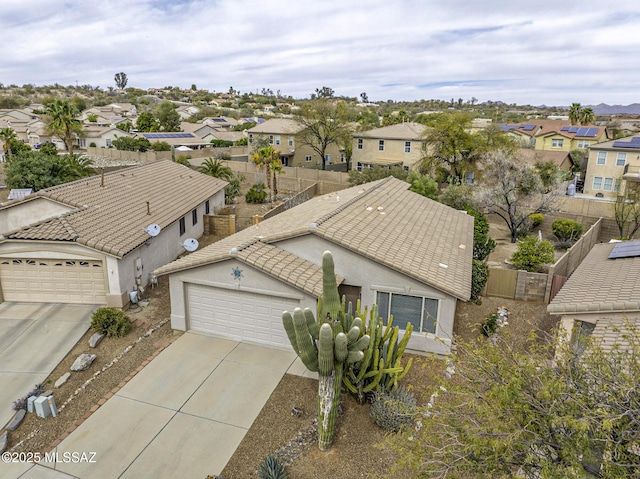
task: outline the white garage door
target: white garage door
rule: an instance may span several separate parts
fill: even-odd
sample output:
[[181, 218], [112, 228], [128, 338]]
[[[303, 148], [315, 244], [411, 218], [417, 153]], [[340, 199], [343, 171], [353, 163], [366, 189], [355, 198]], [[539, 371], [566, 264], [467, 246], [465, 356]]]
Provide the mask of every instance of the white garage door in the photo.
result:
[[102, 262], [94, 260], [65, 260], [18, 258], [1, 258], [0, 263], [0, 284], [5, 301], [46, 302], [93, 304], [106, 304], [105, 282]]
[[286, 333], [283, 326], [281, 317], [284, 310], [292, 311], [301, 304], [299, 300], [268, 295], [216, 288], [207, 286], [192, 284], [186, 284], [188, 329], [195, 331], [210, 333], [228, 337], [235, 340], [246, 340], [280, 346], [290, 346]]

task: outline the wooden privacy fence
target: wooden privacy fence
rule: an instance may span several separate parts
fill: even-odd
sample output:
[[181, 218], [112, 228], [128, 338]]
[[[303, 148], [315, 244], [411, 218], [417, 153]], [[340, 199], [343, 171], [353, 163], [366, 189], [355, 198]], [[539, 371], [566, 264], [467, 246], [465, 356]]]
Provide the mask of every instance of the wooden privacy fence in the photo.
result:
[[485, 294], [488, 296], [493, 296], [511, 299], [514, 299], [516, 290], [518, 271], [516, 270], [491, 268], [490, 267], [488, 280], [485, 289]]

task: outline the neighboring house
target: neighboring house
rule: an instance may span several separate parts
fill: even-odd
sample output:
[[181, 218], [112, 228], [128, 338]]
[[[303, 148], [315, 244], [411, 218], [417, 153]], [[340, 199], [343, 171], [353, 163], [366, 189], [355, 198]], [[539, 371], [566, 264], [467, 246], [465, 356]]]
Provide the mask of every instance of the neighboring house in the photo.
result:
[[189, 105], [187, 105], [177, 106], [176, 111], [182, 120], [186, 120], [197, 114], [200, 110], [198, 107]]
[[499, 124], [502, 131], [524, 148], [535, 148], [536, 150], [569, 151], [576, 149], [587, 149], [593, 144], [607, 140], [606, 128], [602, 126], [579, 126], [573, 125], [567, 120], [543, 120], [533, 119], [526, 122], [517, 124]]
[[154, 274], [169, 274], [172, 328], [179, 330], [190, 330], [216, 334], [230, 338], [288, 347], [289, 343], [281, 321], [281, 311], [308, 307], [315, 311], [322, 288], [321, 258], [324, 251], [332, 251], [341, 291], [354, 305], [359, 298], [364, 306], [378, 303], [380, 316], [387, 319], [390, 313], [394, 315], [394, 323], [404, 330], [408, 320], [415, 328], [408, 347], [414, 351], [449, 354], [457, 299], [467, 301], [470, 295], [473, 241], [473, 217], [410, 191], [406, 182], [390, 177], [385, 179], [314, 198], [179, 260], [157, 269]]
[[424, 136], [425, 126], [414, 122], [407, 122], [355, 133], [353, 134], [352, 168], [360, 171], [364, 168], [370, 168], [376, 165], [391, 167], [392, 166], [401, 166], [408, 170], [419, 162], [423, 155]]
[[242, 122], [230, 117], [220, 116], [222, 117], [208, 117], [201, 120], [201, 123], [209, 126], [215, 129], [220, 130], [232, 130], [237, 125], [241, 124]]
[[521, 148], [519, 151], [520, 157], [533, 166], [537, 163], [544, 163], [551, 162], [563, 171], [568, 172], [572, 171], [574, 166], [574, 162], [569, 152], [563, 151], [532, 150], [528, 148]]
[[141, 132], [136, 134], [136, 136], [146, 138], [150, 143], [165, 142], [174, 147], [185, 146], [194, 149], [201, 149], [210, 146], [209, 142], [190, 132]]
[[[296, 120], [279, 118], [268, 120], [258, 124], [254, 127], [247, 130], [248, 138], [248, 145], [251, 152], [261, 145], [270, 145], [280, 152], [280, 158], [284, 166], [315, 168], [321, 167], [322, 159], [309, 145], [301, 145], [297, 135], [303, 130], [303, 126]], [[327, 165], [344, 162], [344, 155], [338, 145], [332, 144], [327, 147], [325, 154]]]
[[613, 198], [620, 195], [625, 196], [636, 193], [640, 180], [640, 137], [628, 137], [623, 139], [609, 141], [593, 145], [590, 147], [584, 186], [584, 193], [590, 195]]
[[[224, 181], [197, 172], [169, 160], [164, 160], [92, 177], [43, 190], [0, 207], [0, 301], [48, 302], [98, 304], [121, 307], [127, 304], [131, 292], [149, 284], [151, 271], [173, 260], [185, 251], [180, 244], [189, 238], [199, 238], [203, 233], [203, 215], [224, 204]], [[153, 224], [159, 225], [162, 230], [154, 238], [144, 229]]]
[[83, 129], [85, 136], [77, 139], [77, 146], [80, 148], [85, 149], [93, 144], [99, 148], [109, 148], [112, 146], [112, 142], [118, 138], [127, 136], [130, 137], [134, 137], [134, 134], [121, 130], [113, 126], [102, 127], [98, 126], [85, 126]]
[[566, 125], [561, 127], [558, 131], [540, 132], [536, 137], [535, 150], [567, 151], [568, 152], [577, 149], [588, 149], [590, 146], [607, 140], [606, 129], [604, 126], [576, 126]]
[[605, 348], [610, 347], [614, 344], [624, 342], [624, 333], [627, 323], [640, 327], [640, 240], [631, 242], [596, 244], [547, 307], [549, 314], [560, 316], [561, 329], [572, 342], [579, 343], [581, 335], [591, 335]]

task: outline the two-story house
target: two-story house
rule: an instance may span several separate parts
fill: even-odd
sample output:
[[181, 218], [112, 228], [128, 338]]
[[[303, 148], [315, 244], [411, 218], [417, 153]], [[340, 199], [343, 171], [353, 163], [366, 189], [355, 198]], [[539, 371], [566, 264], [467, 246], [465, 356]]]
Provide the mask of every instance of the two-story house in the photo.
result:
[[635, 192], [640, 184], [640, 136], [635, 136], [622, 139], [603, 142], [590, 146], [587, 170], [585, 176], [584, 193], [596, 196], [614, 198], [621, 195], [626, 196], [630, 193]]
[[514, 124], [501, 124], [500, 128], [523, 148], [533, 148], [537, 150], [560, 151], [568, 152], [577, 149], [588, 149], [591, 145], [607, 140], [606, 127], [589, 125], [581, 126], [573, 125], [567, 120], [540, 120], [532, 119], [524, 123]]
[[[274, 118], [259, 124], [247, 130], [249, 151], [250, 156], [258, 148], [269, 145], [280, 152], [280, 158], [284, 166], [315, 168], [321, 167], [323, 161], [319, 154], [308, 145], [300, 143], [298, 135], [305, 127], [294, 119]], [[329, 144], [325, 152], [326, 165], [346, 162], [344, 153], [337, 144]]]
[[352, 167], [360, 171], [364, 168], [370, 168], [375, 165], [388, 166], [401, 166], [407, 170], [418, 163], [422, 157], [425, 126], [419, 123], [411, 122], [407, 122], [355, 133], [353, 140]]

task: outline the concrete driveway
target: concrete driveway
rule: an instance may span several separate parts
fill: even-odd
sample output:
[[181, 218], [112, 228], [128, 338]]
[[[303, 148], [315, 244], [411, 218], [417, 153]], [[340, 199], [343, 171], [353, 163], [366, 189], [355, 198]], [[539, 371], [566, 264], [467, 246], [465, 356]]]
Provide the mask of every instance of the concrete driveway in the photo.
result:
[[306, 370], [292, 350], [277, 349], [192, 333], [185, 333], [161, 353], [54, 449], [60, 459], [67, 453], [86, 454], [87, 461], [92, 458], [94, 462], [41, 463], [37, 465], [12, 465], [3, 472], [7, 478], [28, 477], [98, 479], [151, 477], [156, 478], [203, 477], [221, 472], [282, 377], [287, 372], [304, 375]]
[[47, 377], [89, 328], [92, 312], [98, 307], [93, 305], [36, 303], [2, 302], [0, 306], [0, 428], [8, 422], [14, 414], [12, 407], [13, 401], [25, 395], [34, 388], [35, 384], [43, 382]]

